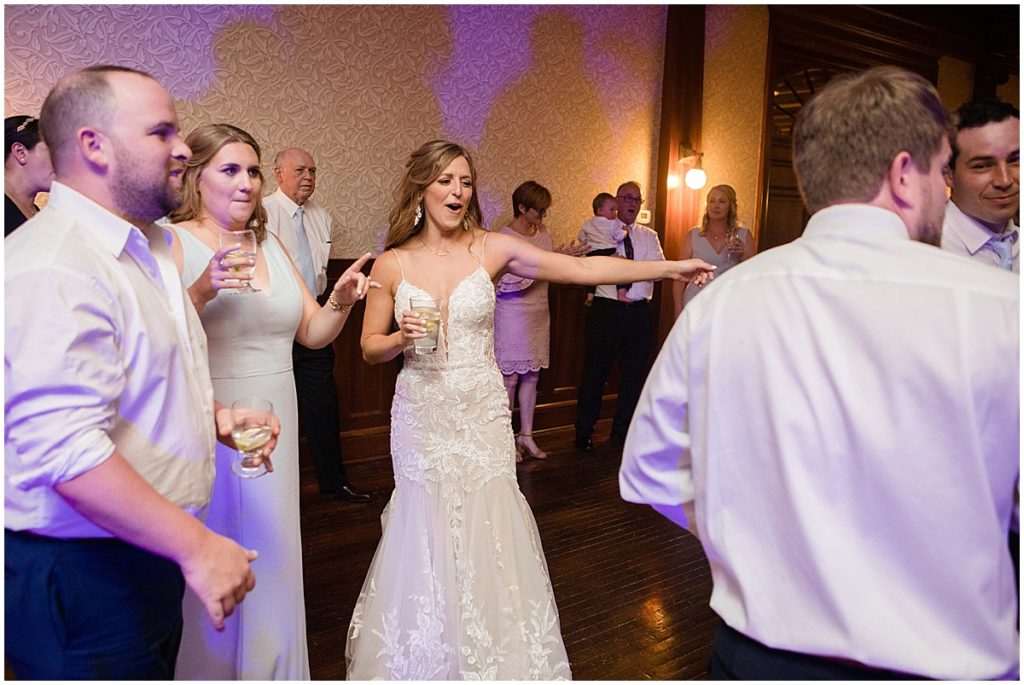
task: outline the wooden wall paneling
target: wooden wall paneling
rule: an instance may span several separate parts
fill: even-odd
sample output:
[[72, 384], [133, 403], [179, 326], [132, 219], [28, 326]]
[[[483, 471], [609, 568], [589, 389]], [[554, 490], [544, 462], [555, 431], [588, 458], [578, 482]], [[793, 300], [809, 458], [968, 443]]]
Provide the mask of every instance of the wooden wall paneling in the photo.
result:
[[[358, 304], [351, 312], [345, 326], [333, 343], [336, 358], [334, 372], [339, 395], [339, 409], [341, 422], [343, 459], [347, 462], [389, 455], [389, 437], [390, 409], [398, 367], [396, 362], [374, 365], [367, 364], [362, 358], [360, 341], [365, 304]], [[355, 260], [331, 260], [328, 265], [328, 282], [331, 286]], [[367, 274], [372, 266], [371, 261], [364, 270]]]
[[769, 125], [764, 138], [766, 184], [762, 192], [759, 251], [788, 242], [801, 234], [807, 219], [791, 168], [791, 136], [774, 134], [771, 124], [774, 87], [809, 70], [836, 73], [886, 64], [904, 67], [937, 83], [940, 57], [947, 55], [976, 64], [975, 96], [994, 95], [995, 83], [1004, 83], [1010, 73], [1019, 74], [1019, 6], [938, 6], [918, 7], [907, 5], [873, 6], [774, 6], [769, 7], [769, 51], [766, 95]]
[[762, 202], [761, 232], [758, 237], [758, 250], [762, 251], [792, 241], [801, 235], [808, 217], [799, 192], [791, 158], [791, 128], [780, 127], [772, 120], [786, 117], [780, 110], [785, 109], [793, 119], [801, 105], [823, 86], [832, 75], [883, 64], [894, 64], [919, 73], [933, 82], [937, 81], [939, 55], [927, 36], [871, 8], [824, 6], [771, 6], [769, 10], [769, 54], [766, 89], [767, 124], [764, 137], [765, 181]]
[[[682, 241], [686, 231], [697, 223], [701, 191], [692, 191], [682, 182], [683, 170], [679, 164], [679, 145], [685, 143], [701, 151], [704, 57], [705, 10], [703, 5], [672, 5], [668, 7], [663, 72], [661, 118], [659, 138], [658, 187], [654, 228], [658, 232], [667, 259], [678, 259], [681, 253]], [[674, 322], [671, 282], [665, 280], [655, 290], [654, 304], [658, 319], [654, 351], [659, 350]], [[671, 173], [680, 181], [677, 187], [668, 189], [668, 178]]]
[[[576, 416], [576, 402], [579, 381], [582, 377], [585, 345], [585, 288], [579, 286], [551, 285], [549, 286], [550, 330], [550, 367], [541, 371], [538, 387], [538, 399], [534, 422], [534, 430], [543, 430], [574, 424]], [[518, 406], [513, 418], [514, 424], [518, 429]], [[612, 378], [611, 388], [617, 387], [617, 378]]]

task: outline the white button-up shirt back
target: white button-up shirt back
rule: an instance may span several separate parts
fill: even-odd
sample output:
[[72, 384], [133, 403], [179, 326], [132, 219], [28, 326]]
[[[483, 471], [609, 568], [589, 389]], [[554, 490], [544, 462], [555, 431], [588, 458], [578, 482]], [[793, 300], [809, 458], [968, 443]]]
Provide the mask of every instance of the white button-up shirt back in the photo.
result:
[[897, 215], [866, 205], [840, 205], [815, 213], [801, 238], [734, 267], [682, 312], [649, 376], [627, 438], [620, 477], [623, 498], [680, 511], [682, 503], [695, 501], [697, 521], [714, 579], [711, 607], [733, 628], [772, 647], [851, 660], [940, 679], [987, 679], [1014, 673], [1018, 663], [1017, 603], [1007, 539], [1019, 469], [1019, 277], [911, 240]]

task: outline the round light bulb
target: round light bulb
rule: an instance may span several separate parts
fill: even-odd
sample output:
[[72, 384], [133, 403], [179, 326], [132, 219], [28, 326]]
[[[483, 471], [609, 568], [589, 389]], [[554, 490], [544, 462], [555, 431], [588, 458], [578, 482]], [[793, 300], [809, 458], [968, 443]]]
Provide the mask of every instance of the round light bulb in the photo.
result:
[[707, 181], [707, 174], [702, 168], [696, 167], [687, 171], [684, 178], [686, 186], [694, 190], [698, 190], [704, 187]]

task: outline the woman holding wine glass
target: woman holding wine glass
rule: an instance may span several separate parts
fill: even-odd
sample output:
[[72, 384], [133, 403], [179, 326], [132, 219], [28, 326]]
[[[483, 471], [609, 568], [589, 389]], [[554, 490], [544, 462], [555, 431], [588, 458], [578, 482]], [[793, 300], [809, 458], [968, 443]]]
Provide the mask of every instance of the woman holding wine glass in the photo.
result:
[[[271, 474], [257, 478], [238, 477], [231, 467], [239, 461], [236, 451], [218, 448], [215, 482], [206, 523], [212, 529], [260, 553], [255, 563], [260, 584], [221, 633], [213, 629], [194, 595], [185, 594], [184, 626], [176, 673], [179, 679], [261, 680], [309, 679], [302, 575], [299, 504], [298, 423], [295, 387], [291, 368], [293, 340], [315, 349], [331, 343], [344, 326], [351, 308], [374, 285], [359, 271], [370, 255], [364, 255], [337, 281], [327, 303], [321, 308], [306, 287], [285, 248], [266, 228], [266, 214], [261, 203], [260, 147], [247, 132], [225, 123], [200, 126], [185, 141], [193, 152], [184, 172], [182, 205], [171, 214], [172, 252], [208, 337], [210, 371], [217, 397], [226, 403], [257, 397], [272, 403], [282, 425]], [[245, 232], [254, 234], [254, 243], [246, 248]], [[240, 468], [242, 476], [260, 474]]]
[[[635, 261], [603, 257], [577, 258], [543, 250], [513, 236], [483, 231], [473, 163], [467, 151], [455, 143], [439, 140], [424, 144], [410, 157], [389, 216], [387, 251], [377, 259], [370, 275], [383, 286], [369, 295], [361, 339], [363, 358], [372, 365], [388, 362], [403, 353], [405, 361], [397, 379], [392, 410], [391, 443], [396, 486], [383, 518], [383, 534], [353, 613], [347, 642], [348, 679], [551, 680], [571, 677], [551, 585], [535, 520], [517, 484], [509, 399], [494, 354], [495, 282], [508, 272], [527, 279], [586, 285], [667, 278], [707, 280], [713, 267], [703, 262]], [[439, 300], [441, 317], [435, 351], [416, 353], [416, 341], [427, 337], [425, 322], [412, 308], [411, 299], [426, 296]]]
[[[718, 267], [715, 275], [720, 276], [730, 268], [753, 256], [757, 249], [749, 229], [738, 225], [738, 205], [736, 191], [729, 185], [722, 184], [712, 187], [708, 192], [705, 212], [700, 226], [692, 228], [684, 237], [681, 255], [682, 259], [699, 258]], [[686, 304], [700, 292], [700, 288], [693, 284], [674, 282], [672, 291], [675, 316], [677, 319]]]

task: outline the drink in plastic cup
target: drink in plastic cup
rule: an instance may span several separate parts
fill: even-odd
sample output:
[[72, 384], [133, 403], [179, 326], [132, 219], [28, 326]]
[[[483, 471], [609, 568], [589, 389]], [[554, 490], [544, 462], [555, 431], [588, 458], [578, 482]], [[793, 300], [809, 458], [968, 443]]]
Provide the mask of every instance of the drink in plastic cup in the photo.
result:
[[410, 302], [410, 309], [425, 321], [426, 337], [414, 341], [414, 349], [417, 354], [431, 354], [435, 352], [437, 347], [438, 333], [441, 318], [440, 305], [440, 300], [428, 297], [411, 297]]

